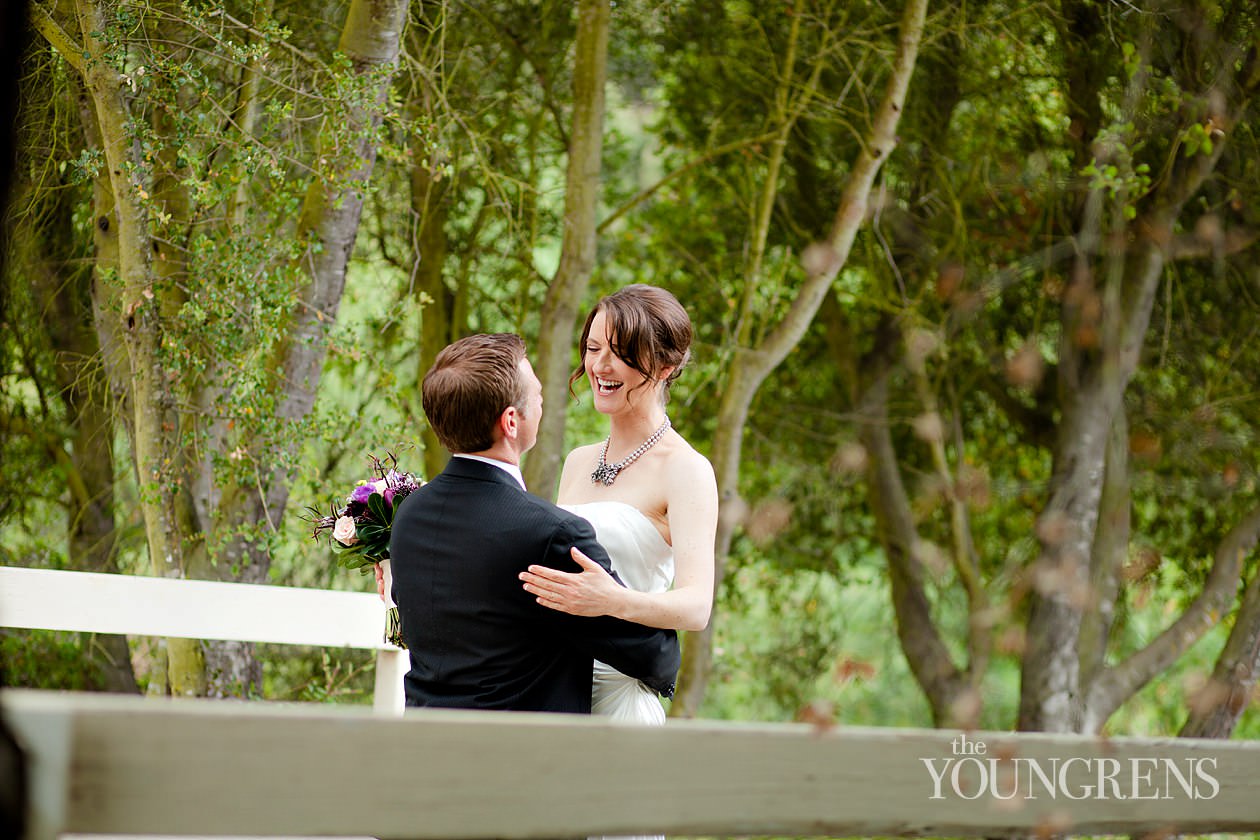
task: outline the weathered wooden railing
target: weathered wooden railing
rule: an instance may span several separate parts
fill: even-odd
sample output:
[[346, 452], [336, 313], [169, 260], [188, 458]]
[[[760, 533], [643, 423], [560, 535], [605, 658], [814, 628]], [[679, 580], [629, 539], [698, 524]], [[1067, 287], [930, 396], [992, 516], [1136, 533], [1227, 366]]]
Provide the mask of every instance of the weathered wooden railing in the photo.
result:
[[1254, 831], [1260, 829], [1260, 743], [1165, 739], [1103, 739], [1063, 736], [840, 727], [826, 732], [804, 725], [760, 725], [671, 721], [662, 728], [638, 728], [577, 716], [414, 710], [397, 719], [354, 708], [9, 691], [0, 693], [0, 707], [30, 749], [39, 840], [59, 833], [254, 835], [370, 835], [382, 838], [525, 838], [662, 832], [687, 835], [962, 835]]
[[375, 594], [194, 580], [7, 567], [0, 567], [0, 626], [22, 628], [364, 649], [377, 651], [374, 702], [377, 712], [400, 714], [403, 706], [402, 678], [408, 667], [406, 653], [384, 641], [385, 607]]
[[[1260, 742], [1174, 739], [1103, 739], [1074, 736], [670, 721], [664, 728], [633, 728], [590, 717], [417, 710], [394, 716], [403, 656], [380, 643], [381, 607], [375, 596], [336, 592], [326, 608], [277, 588], [128, 578], [123, 591], [109, 576], [4, 569], [0, 571], [0, 625], [352, 646], [384, 650], [386, 677], [377, 681], [377, 708], [165, 699], [9, 690], [0, 692], [0, 710], [27, 750], [32, 786], [32, 840], [50, 840], [61, 834], [268, 836], [373, 836], [381, 838], [521, 838], [664, 833], [676, 835], [952, 835], [1246, 832], [1260, 830]], [[363, 631], [335, 629], [335, 614]], [[224, 615], [233, 615], [234, 632], [224, 633]]]

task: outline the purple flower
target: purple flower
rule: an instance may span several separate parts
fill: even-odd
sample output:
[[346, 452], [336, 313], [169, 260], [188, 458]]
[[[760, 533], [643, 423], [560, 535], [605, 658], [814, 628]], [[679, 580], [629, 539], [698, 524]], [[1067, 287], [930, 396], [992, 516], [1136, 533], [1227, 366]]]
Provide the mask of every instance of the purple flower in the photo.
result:
[[350, 501], [366, 504], [369, 498], [376, 490], [372, 483], [366, 483], [355, 487], [350, 496]]

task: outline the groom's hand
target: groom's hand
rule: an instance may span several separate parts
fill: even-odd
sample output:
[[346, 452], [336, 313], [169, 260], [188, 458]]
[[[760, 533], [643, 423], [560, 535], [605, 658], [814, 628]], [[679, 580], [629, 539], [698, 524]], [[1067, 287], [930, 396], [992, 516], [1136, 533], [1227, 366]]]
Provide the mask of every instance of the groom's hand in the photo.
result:
[[534, 595], [539, 604], [554, 610], [580, 616], [617, 615], [616, 607], [618, 600], [627, 590], [607, 571], [574, 546], [570, 552], [573, 559], [583, 571], [576, 573], [569, 573], [541, 565], [532, 565], [518, 576], [524, 583], [524, 589]]
[[374, 572], [376, 581], [377, 592], [383, 602], [387, 602], [385, 590], [384, 574], [380, 563], [373, 563]]

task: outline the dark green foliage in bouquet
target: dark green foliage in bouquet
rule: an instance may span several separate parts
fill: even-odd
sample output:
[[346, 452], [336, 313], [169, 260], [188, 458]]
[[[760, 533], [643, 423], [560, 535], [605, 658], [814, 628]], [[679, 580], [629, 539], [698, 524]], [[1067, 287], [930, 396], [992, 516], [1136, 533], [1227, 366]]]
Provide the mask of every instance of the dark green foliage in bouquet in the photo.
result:
[[408, 495], [424, 484], [410, 473], [396, 471], [396, 460], [391, 454], [388, 465], [375, 457], [371, 457], [375, 478], [359, 482], [339, 509], [334, 506], [330, 514], [312, 516], [314, 538], [328, 536], [339, 565], [368, 575], [373, 564], [389, 558], [389, 544], [395, 510]]

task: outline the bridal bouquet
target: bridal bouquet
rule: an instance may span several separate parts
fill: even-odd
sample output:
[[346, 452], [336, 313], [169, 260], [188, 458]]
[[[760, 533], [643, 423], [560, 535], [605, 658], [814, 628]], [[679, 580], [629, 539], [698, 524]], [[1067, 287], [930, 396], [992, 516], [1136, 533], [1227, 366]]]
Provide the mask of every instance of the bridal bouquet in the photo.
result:
[[401, 501], [424, 484], [412, 474], [396, 470], [397, 460], [391, 453], [387, 462], [369, 455], [373, 477], [359, 481], [341, 506], [332, 506], [328, 514], [323, 514], [316, 508], [307, 508], [312, 515], [308, 519], [313, 525], [312, 536], [317, 540], [327, 535], [337, 561], [344, 568], [357, 570], [362, 574], [370, 573], [374, 564], [381, 563], [386, 577], [386, 598], [389, 609], [389, 624], [386, 639], [402, 648], [397, 609], [389, 598], [391, 586], [388, 566], [390, 537], [394, 515]]
[[388, 463], [369, 455], [374, 477], [360, 481], [346, 498], [344, 505], [332, 508], [328, 515], [319, 515], [319, 511], [312, 509], [313, 537], [317, 539], [328, 533], [331, 537], [331, 544], [340, 565], [348, 569], [357, 569], [363, 574], [371, 573], [372, 564], [389, 559], [389, 543], [394, 513], [401, 501], [424, 483], [411, 474], [397, 471], [397, 459], [390, 454]]

